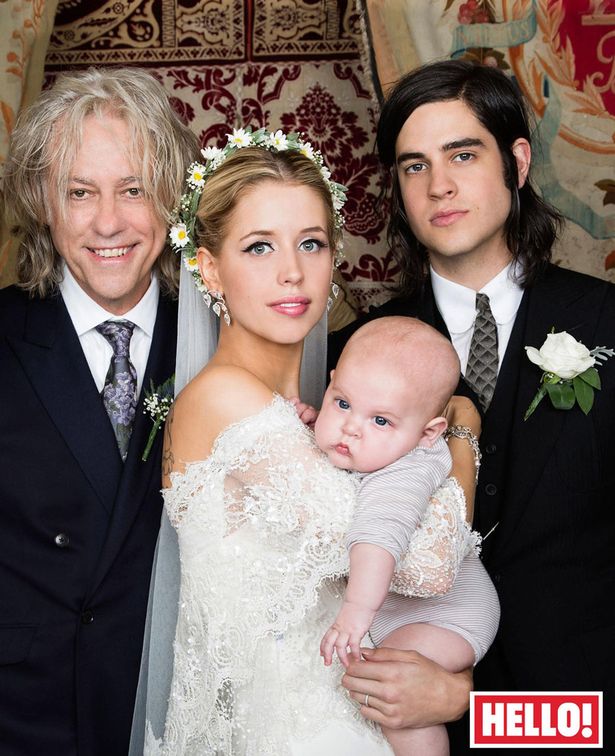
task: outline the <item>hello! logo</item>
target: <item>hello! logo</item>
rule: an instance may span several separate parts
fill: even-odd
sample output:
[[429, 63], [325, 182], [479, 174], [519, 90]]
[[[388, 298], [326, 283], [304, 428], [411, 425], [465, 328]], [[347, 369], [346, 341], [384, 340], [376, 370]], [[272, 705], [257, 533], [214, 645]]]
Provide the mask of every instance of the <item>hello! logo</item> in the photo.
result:
[[470, 704], [470, 748], [488, 747], [515, 748], [531, 747], [558, 748], [562, 746], [569, 748], [602, 748], [602, 692], [472, 692]]

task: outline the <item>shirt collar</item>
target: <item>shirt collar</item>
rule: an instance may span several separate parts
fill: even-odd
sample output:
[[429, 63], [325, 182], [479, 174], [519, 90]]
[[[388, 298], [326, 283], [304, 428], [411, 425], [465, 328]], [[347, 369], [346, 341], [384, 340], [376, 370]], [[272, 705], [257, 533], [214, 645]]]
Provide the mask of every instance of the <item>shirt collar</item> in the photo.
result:
[[152, 337], [156, 318], [159, 295], [159, 284], [156, 276], [152, 274], [150, 285], [141, 299], [131, 310], [120, 316], [112, 314], [98, 304], [83, 290], [64, 262], [63, 267], [63, 279], [59, 286], [61, 294], [79, 338], [105, 320], [129, 320], [144, 331], [150, 338]]
[[[437, 306], [451, 334], [464, 333], [472, 327], [476, 316], [476, 291], [438, 275], [431, 266], [430, 273], [432, 287]], [[489, 297], [491, 309], [495, 320], [498, 325], [509, 323], [515, 316], [524, 292], [516, 281], [521, 271], [519, 263], [511, 262], [484, 286], [479, 290]]]

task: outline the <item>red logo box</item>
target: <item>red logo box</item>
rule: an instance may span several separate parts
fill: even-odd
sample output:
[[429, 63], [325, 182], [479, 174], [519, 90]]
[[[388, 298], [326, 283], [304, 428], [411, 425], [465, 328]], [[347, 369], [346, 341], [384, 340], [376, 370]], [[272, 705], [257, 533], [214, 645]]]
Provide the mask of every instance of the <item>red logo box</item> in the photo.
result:
[[490, 747], [515, 748], [531, 747], [558, 748], [562, 746], [569, 748], [591, 748], [602, 747], [602, 692], [472, 692], [470, 704], [470, 748]]

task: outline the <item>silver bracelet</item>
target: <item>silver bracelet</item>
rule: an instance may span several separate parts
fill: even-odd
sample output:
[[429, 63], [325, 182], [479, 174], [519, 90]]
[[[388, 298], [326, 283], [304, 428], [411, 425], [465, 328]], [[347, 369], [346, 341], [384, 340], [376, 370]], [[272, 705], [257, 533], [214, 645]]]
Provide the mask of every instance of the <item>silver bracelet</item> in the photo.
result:
[[476, 470], [476, 482], [478, 481], [478, 477], [482, 456], [477, 437], [469, 427], [458, 425], [448, 426], [443, 435], [445, 440], [451, 437], [454, 437], [467, 440], [474, 454]]

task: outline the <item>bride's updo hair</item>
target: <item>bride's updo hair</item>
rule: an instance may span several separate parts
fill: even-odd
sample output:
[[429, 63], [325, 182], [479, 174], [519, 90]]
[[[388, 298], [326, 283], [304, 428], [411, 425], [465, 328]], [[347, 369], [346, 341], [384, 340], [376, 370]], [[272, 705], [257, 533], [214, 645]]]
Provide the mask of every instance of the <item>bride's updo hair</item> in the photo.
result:
[[200, 199], [197, 213], [196, 234], [197, 246], [205, 247], [213, 256], [218, 255], [223, 244], [229, 219], [239, 200], [250, 189], [266, 181], [270, 181], [310, 187], [321, 197], [327, 212], [327, 232], [332, 250], [336, 250], [341, 242], [341, 229], [336, 228], [332, 196], [317, 165], [309, 158], [297, 151], [286, 151], [274, 152], [258, 147], [249, 147], [239, 150], [228, 158], [206, 181]]

